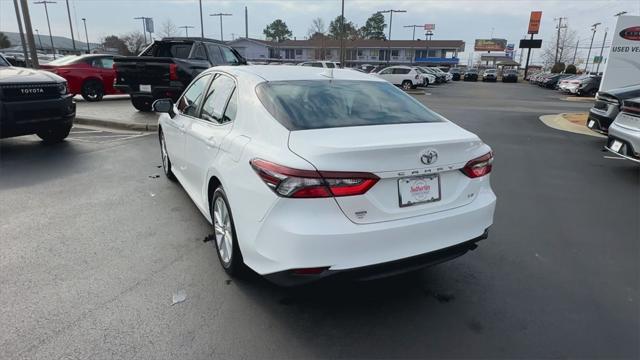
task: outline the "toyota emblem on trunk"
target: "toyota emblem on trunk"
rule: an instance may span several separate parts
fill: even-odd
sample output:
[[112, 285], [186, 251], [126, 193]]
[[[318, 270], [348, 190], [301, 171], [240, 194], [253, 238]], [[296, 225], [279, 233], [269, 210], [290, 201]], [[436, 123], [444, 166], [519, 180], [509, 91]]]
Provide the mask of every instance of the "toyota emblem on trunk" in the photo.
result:
[[427, 149], [422, 152], [420, 156], [420, 159], [423, 164], [428, 165], [432, 164], [436, 162], [438, 158], [438, 154], [436, 150], [432, 149]]

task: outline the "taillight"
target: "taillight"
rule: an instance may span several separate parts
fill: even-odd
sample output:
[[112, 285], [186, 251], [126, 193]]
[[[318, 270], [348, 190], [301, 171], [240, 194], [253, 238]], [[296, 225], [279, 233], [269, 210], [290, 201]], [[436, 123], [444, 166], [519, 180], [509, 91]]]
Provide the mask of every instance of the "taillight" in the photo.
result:
[[169, 79], [172, 80], [178, 80], [177, 67], [177, 65], [175, 64], [170, 64], [169, 67]]
[[417, 73], [415, 76], [415, 79], [419, 79], [420, 77], [419, 73], [418, 75]]
[[293, 169], [260, 159], [254, 159], [249, 162], [253, 168], [269, 188], [271, 188], [278, 196], [293, 198], [316, 198], [361, 195], [367, 192], [379, 179], [376, 175], [368, 173], [356, 172], [341, 172], [306, 170]]
[[492, 169], [493, 155], [493, 151], [474, 159], [470, 160], [461, 170], [462, 172], [470, 178], [476, 178], [484, 176], [490, 173]]

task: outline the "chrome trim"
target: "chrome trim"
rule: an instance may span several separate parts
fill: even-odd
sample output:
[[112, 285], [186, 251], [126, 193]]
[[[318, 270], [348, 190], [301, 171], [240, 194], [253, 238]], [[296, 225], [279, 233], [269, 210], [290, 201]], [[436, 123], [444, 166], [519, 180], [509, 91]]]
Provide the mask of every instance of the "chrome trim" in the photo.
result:
[[627, 160], [640, 164], [640, 159], [635, 158], [625, 155], [619, 153], [614, 151], [607, 146], [604, 146], [605, 149], [610, 152], [618, 156]]

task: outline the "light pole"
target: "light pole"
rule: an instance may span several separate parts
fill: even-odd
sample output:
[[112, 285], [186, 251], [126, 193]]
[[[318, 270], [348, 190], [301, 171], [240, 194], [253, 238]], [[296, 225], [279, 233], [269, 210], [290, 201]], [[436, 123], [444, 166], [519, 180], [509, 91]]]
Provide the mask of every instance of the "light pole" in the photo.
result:
[[44, 49], [43, 48], [40, 36], [39, 31], [38, 29], [35, 29], [36, 35], [37, 33], [38, 41], [40, 46], [40, 50]]
[[82, 18], [83, 23], [84, 23], [85, 35], [86, 37], [87, 51], [88, 55], [90, 52], [90, 48], [88, 36], [86, 21], [86, 18]]
[[66, 0], [66, 5], [68, 16], [69, 23], [71, 36], [73, 48], [74, 51], [76, 51], [76, 46], [73, 29], [70, 12], [69, 4], [69, 0]]
[[146, 21], [147, 17], [135, 17], [134, 20], [142, 20], [143, 30], [143, 34], [145, 42], [145, 44], [147, 43], [146, 34]]
[[224, 13], [216, 13], [214, 14], [210, 14], [210, 16], [218, 16], [220, 19], [220, 40], [223, 41], [223, 26], [222, 17], [225, 16], [232, 16], [232, 14]]
[[23, 16], [26, 35], [26, 39], [28, 44], [29, 50], [31, 57], [31, 67], [35, 68], [35, 69], [39, 68], [39, 64], [35, 42], [33, 34], [33, 31], [28, 4], [28, 0], [20, 0], [21, 7]]
[[344, 35], [345, 37], [344, 28], [344, 0], [342, 0], [341, 3], [341, 26], [340, 31], [341, 35], [340, 36], [340, 64], [343, 68], [345, 66], [344, 51]]
[[[390, 15], [389, 32], [388, 39], [386, 40], [390, 41], [391, 39], [392, 21], [393, 13], [404, 13], [408, 12], [405, 10], [400, 10], [390, 9], [391, 10], [387, 10], [377, 11], [380, 13], [389, 13]], [[390, 43], [388, 43], [388, 47], [386, 56], [387, 60], [388, 63], [390, 59]]]
[[199, 0], [199, 12], [200, 16], [201, 34], [201, 38], [204, 38], [203, 18], [202, 5], [202, 0]]
[[50, 4], [54, 4], [57, 3], [53, 1], [44, 0], [42, 1], [38, 1], [33, 3], [36, 4], [44, 4], [47, 21], [48, 26], [49, 34], [52, 50], [52, 54], [54, 59], [56, 59], [55, 50], [50, 24], [48, 13], [48, 9], [47, 4], [52, 3]]
[[191, 26], [179, 26], [179, 28], [181, 28], [185, 29], [185, 33], [187, 38], [189, 37], [188, 33], [188, 29], [193, 28], [195, 27]]
[[605, 31], [600, 53], [599, 58], [600, 62], [599, 60], [596, 70], [596, 76], [599, 72], [599, 67], [603, 59], [602, 56], [603, 56], [603, 52], [607, 36], [608, 28], [605, 28]]
[[403, 27], [408, 28], [413, 28], [413, 33], [412, 40], [415, 40], [415, 29], [418, 27], [424, 27], [424, 25], [407, 25]]
[[587, 72], [590, 55], [591, 52], [594, 39], [597, 28], [597, 26], [601, 24], [602, 23], [596, 23], [592, 25], [592, 37], [589, 49], [588, 54], [585, 65], [585, 72]]
[[[560, 37], [561, 29], [567, 27], [565, 24], [563, 28], [562, 21], [567, 19], [565, 18], [567, 17], [559, 17], [558, 19], [557, 17], [558, 23], [557, 30], [558, 28], [557, 35], [556, 48], [554, 60], [554, 65], [559, 62], [558, 58], [558, 56], [560, 41]], [[556, 18], [553, 19], [556, 20]]]
[[626, 14], [628, 13], [626, 11], [622, 11], [620, 12], [619, 12], [613, 15], [616, 17]]
[[29, 59], [28, 52], [27, 47], [28, 49], [28, 44], [25, 37], [25, 32], [24, 34], [19, 6], [17, 0], [13, 0], [16, 16], [19, 31], [23, 54], [25, 62], [25, 66], [28, 63]]

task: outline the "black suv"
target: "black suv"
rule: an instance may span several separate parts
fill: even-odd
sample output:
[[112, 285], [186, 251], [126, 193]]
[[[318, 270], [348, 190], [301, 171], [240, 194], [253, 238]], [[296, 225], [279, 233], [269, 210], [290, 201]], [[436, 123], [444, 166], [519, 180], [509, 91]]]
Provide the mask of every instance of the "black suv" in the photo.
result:
[[0, 138], [5, 138], [25, 135], [36, 134], [47, 143], [54, 143], [62, 141], [68, 136], [74, 120], [76, 107], [72, 99], [72, 95], [68, 93], [67, 84], [63, 78], [50, 72], [11, 66], [0, 54]]
[[203, 38], [165, 38], [153, 42], [137, 56], [121, 57], [114, 57], [114, 67], [116, 71], [116, 77], [114, 87], [126, 93], [131, 94], [131, 100], [134, 107], [141, 111], [150, 111], [154, 100], [162, 98], [170, 98], [175, 102], [186, 87], [199, 73], [213, 66], [222, 65], [243, 65], [247, 62], [236, 50], [219, 41]]

